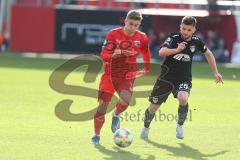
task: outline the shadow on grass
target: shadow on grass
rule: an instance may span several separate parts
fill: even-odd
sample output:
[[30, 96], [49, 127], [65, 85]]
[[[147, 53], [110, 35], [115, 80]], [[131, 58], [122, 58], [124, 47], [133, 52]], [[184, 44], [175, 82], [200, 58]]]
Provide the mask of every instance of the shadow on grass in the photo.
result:
[[208, 158], [213, 157], [214, 157], [225, 154], [225, 153], [230, 152], [226, 150], [215, 153], [209, 154], [205, 154], [201, 152], [197, 149], [191, 147], [183, 143], [178, 143], [179, 145], [179, 147], [175, 147], [164, 144], [160, 144], [150, 140], [146, 140], [146, 142], [154, 146], [155, 147], [166, 150], [167, 151], [171, 153], [168, 155], [178, 157], [181, 159], [182, 158], [189, 158], [197, 160], [208, 160]]
[[155, 160], [155, 156], [151, 155], [147, 155], [149, 156], [146, 158], [141, 158], [141, 156], [128, 151], [123, 151], [125, 150], [118, 147], [112, 147], [114, 148], [110, 150], [103, 146], [99, 144], [100, 145], [96, 145], [95, 148], [99, 150], [102, 153], [106, 155], [107, 156], [103, 158], [106, 160]]

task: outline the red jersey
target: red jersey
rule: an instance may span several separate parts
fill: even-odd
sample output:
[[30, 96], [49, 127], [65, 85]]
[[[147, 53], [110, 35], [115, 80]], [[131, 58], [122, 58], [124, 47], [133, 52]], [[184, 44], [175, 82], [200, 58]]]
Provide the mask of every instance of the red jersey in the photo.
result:
[[[136, 60], [138, 55], [141, 54], [142, 57], [144, 62], [144, 67], [146, 71], [149, 71], [150, 67], [149, 68], [150, 62], [150, 50], [148, 44], [148, 38], [145, 33], [138, 31], [135, 32], [134, 35], [130, 36], [125, 35], [124, 30], [123, 32], [123, 27], [122, 27], [111, 30], [108, 34], [102, 48], [101, 55], [101, 59], [105, 62], [105, 74], [110, 75], [113, 77], [126, 77], [127, 72], [135, 72], [137, 71], [137, 67]], [[112, 58], [112, 53], [113, 55], [115, 48], [121, 49], [122, 53], [122, 57]]]

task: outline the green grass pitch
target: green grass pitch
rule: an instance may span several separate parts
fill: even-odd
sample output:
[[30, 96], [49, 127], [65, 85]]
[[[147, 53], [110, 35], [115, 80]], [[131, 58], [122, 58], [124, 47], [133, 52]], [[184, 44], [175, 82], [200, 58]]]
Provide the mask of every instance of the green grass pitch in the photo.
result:
[[[145, 109], [149, 103], [147, 97], [143, 98], [137, 98], [135, 105], [128, 108], [127, 112], [122, 115], [122, 119], [121, 126], [128, 128], [132, 131], [134, 138], [133, 143], [127, 148], [120, 148], [114, 145], [113, 140], [113, 135], [110, 129], [111, 117], [111, 113], [107, 113], [105, 124], [102, 130], [101, 143], [97, 148], [89, 143], [93, 133], [93, 121], [69, 121], [63, 120], [56, 115], [55, 110], [56, 104], [65, 99], [70, 99], [74, 101], [70, 109], [71, 113], [78, 115], [79, 114], [94, 109], [97, 105], [97, 99], [77, 95], [63, 94], [52, 89], [49, 85], [49, 77], [56, 68], [65, 62], [65, 60], [34, 58], [25, 58], [20, 56], [8, 54], [0, 54], [0, 160], [175, 160], [182, 159], [191, 160], [218, 160], [222, 159], [239, 160], [240, 154], [240, 68], [230, 68], [223, 65], [219, 65], [219, 70], [222, 74], [224, 79], [224, 85], [216, 85], [209, 66], [205, 64], [194, 63], [193, 68], [193, 87], [189, 101], [191, 111], [188, 119], [185, 125], [185, 140], [179, 140], [175, 138], [175, 131], [176, 123], [173, 117], [177, 112], [177, 102], [171, 95], [165, 104], [161, 107], [161, 112], [157, 112], [156, 120], [152, 124], [148, 142], [142, 141], [139, 137], [139, 133], [143, 125], [142, 119]], [[97, 90], [100, 74], [95, 82], [88, 83], [83, 81], [85, 67], [77, 69], [66, 78], [65, 83], [71, 85], [88, 87]], [[152, 86], [135, 88], [141, 90], [146, 88], [151, 90]]]

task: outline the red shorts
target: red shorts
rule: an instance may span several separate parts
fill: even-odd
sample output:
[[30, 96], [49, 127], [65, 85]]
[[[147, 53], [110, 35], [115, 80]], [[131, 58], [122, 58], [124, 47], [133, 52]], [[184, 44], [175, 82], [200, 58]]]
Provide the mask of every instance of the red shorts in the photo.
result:
[[121, 91], [124, 90], [128, 91], [128, 93], [132, 94], [133, 90], [134, 79], [128, 79], [122, 78], [112, 77], [109, 75], [103, 74], [101, 78], [100, 84], [99, 85], [98, 100], [100, 99], [104, 101], [105, 102], [109, 102], [114, 94], [115, 92], [116, 91], [120, 96]]

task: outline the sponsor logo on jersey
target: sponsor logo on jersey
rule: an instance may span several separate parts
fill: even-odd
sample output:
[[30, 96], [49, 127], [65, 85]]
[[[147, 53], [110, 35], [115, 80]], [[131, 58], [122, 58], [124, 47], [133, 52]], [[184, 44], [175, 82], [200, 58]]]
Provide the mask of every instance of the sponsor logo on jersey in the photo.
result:
[[189, 62], [190, 60], [190, 56], [186, 54], [176, 54], [173, 58], [179, 61]]
[[190, 50], [193, 54], [195, 52], [196, 48], [197, 47], [193, 45], [191, 47], [190, 45]]
[[199, 40], [199, 38], [195, 36], [193, 36], [192, 39]]
[[134, 41], [134, 46], [139, 46], [140, 45], [140, 41]]

